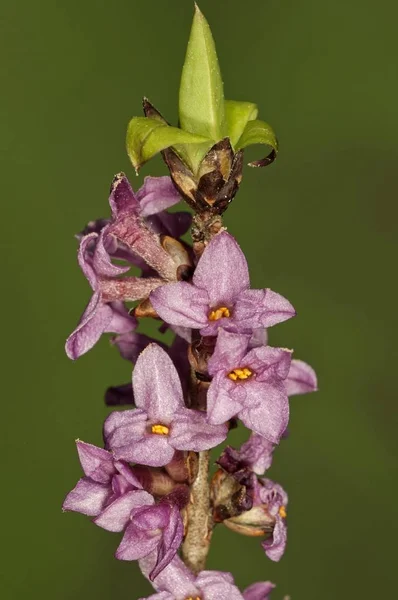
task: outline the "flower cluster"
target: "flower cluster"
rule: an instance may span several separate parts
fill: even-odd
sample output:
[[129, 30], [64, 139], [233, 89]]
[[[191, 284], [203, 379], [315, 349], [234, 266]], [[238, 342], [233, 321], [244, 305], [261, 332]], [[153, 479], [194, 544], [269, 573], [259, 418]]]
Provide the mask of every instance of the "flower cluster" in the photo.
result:
[[[132, 384], [112, 387], [105, 396], [109, 405], [131, 404], [132, 408], [111, 412], [104, 424], [104, 449], [79, 441], [77, 447], [84, 476], [65, 499], [63, 510], [80, 512], [93, 518], [95, 524], [109, 531], [124, 533], [115, 555], [120, 560], [137, 560], [157, 591], [153, 598], [205, 598], [267, 599], [273, 586], [269, 582], [254, 584], [241, 594], [228, 573], [189, 569], [176, 554], [187, 543], [190, 514], [197, 509], [192, 493], [200, 474], [199, 456], [224, 442], [233, 423], [239, 420], [253, 433], [239, 451], [227, 446], [217, 462], [220, 468], [208, 488], [208, 509], [212, 528], [217, 522], [245, 535], [263, 535], [262, 548], [271, 560], [280, 560], [286, 545], [286, 494], [281, 486], [261, 476], [271, 466], [273, 450], [285, 434], [289, 416], [289, 396], [316, 390], [315, 372], [304, 362], [292, 359], [292, 350], [268, 346], [267, 329], [296, 315], [293, 307], [284, 297], [269, 289], [251, 289], [246, 259], [235, 239], [223, 228], [214, 235], [199, 257], [181, 237], [190, 225], [190, 214], [165, 211], [180, 200], [169, 177], [148, 178], [136, 195], [124, 174], [115, 176], [110, 195], [111, 218], [91, 222], [79, 237], [78, 262], [94, 293], [76, 329], [67, 340], [66, 353], [74, 360], [92, 348], [103, 333], [112, 332], [111, 343], [118, 348], [122, 357], [134, 363]], [[140, 321], [147, 316], [161, 320], [160, 335], [170, 329], [176, 334], [172, 346], [136, 331]], [[129, 269], [141, 269], [140, 275], [128, 275]]]
[[[268, 329], [295, 316], [295, 310], [287, 299], [270, 289], [251, 289], [247, 260], [234, 237], [223, 227], [222, 216], [241, 185], [244, 149], [252, 144], [268, 146], [268, 156], [248, 164], [261, 168], [272, 163], [278, 152], [277, 138], [268, 123], [257, 119], [258, 109], [254, 103], [226, 100], [211, 29], [195, 3], [195, 13], [179, 93], [179, 127], [172, 127], [146, 98], [143, 103], [145, 117], [132, 117], [127, 130], [127, 152], [136, 170], [160, 151], [171, 176], [147, 177], [136, 194], [123, 172], [115, 176], [110, 190], [110, 218], [91, 221], [77, 237], [79, 241], [78, 262], [93, 294], [78, 324], [65, 343], [67, 356], [74, 360], [86, 353], [107, 333], [123, 359], [134, 365], [132, 382], [110, 386], [105, 395], [106, 405], [119, 408], [108, 415], [103, 428], [104, 448], [77, 440], [77, 449], [84, 476], [66, 497], [63, 510], [79, 512], [91, 517], [97, 526], [122, 535], [116, 551], [117, 560], [136, 561], [155, 589], [153, 600], [268, 600], [274, 585], [268, 581], [256, 583], [240, 593], [231, 574], [204, 569], [214, 528], [222, 524], [239, 534], [259, 537], [266, 557], [277, 562], [285, 551], [287, 536], [287, 493], [267, 476], [277, 444], [287, 435], [290, 396], [314, 391], [318, 387], [314, 370], [304, 362], [292, 358], [292, 350], [268, 345]], [[226, 440], [230, 429], [241, 423], [250, 431], [250, 438], [238, 449], [227, 446], [215, 462], [219, 467], [210, 481], [210, 452]], [[140, 331], [141, 322], [151, 317], [160, 324], [156, 341]], [[183, 198], [195, 213], [167, 211]], [[191, 228], [192, 245], [184, 238]], [[174, 334], [171, 346], [166, 342]]]

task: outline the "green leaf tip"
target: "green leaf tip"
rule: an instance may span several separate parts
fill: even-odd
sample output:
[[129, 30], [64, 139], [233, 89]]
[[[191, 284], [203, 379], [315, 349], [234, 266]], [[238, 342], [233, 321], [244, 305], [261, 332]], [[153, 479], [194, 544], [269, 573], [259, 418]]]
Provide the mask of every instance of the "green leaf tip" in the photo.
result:
[[209, 141], [201, 136], [195, 135], [178, 128], [167, 125], [161, 117], [150, 118], [148, 117], [135, 117], [129, 122], [126, 139], [127, 152], [136, 172], [150, 159], [157, 154], [167, 148], [180, 144], [201, 144]]
[[212, 140], [217, 141], [224, 138], [227, 133], [225, 120], [223, 86], [214, 40], [208, 23], [203, 14], [195, 2], [195, 10], [181, 78], [179, 97], [179, 116], [181, 128], [192, 133], [200, 135]]
[[269, 146], [272, 150], [265, 158], [250, 162], [248, 166], [255, 167], [263, 167], [272, 163], [276, 158], [278, 150], [278, 141], [272, 128], [265, 122], [256, 119], [248, 121], [236, 145], [236, 149], [243, 149], [249, 146], [259, 144]]

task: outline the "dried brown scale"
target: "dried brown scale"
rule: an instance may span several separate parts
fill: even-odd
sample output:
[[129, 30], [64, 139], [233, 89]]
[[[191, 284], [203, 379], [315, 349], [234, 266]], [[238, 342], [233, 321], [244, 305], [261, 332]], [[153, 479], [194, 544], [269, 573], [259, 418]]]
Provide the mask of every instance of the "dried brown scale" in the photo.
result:
[[[214, 217], [223, 213], [236, 194], [242, 179], [243, 163], [243, 149], [235, 152], [227, 136], [213, 145], [202, 160], [197, 173], [193, 172], [174, 148], [168, 148], [160, 152], [169, 170], [171, 178], [177, 190], [196, 214], [209, 213]], [[162, 122], [166, 125], [170, 124], [150, 102], [145, 97], [142, 104], [145, 116]], [[195, 243], [195, 236], [192, 237]]]
[[227, 519], [240, 515], [243, 510], [248, 510], [244, 504], [247, 496], [247, 492], [246, 487], [238, 482], [235, 478], [219, 469], [212, 478], [210, 489], [211, 502], [213, 509], [213, 522], [220, 523]]

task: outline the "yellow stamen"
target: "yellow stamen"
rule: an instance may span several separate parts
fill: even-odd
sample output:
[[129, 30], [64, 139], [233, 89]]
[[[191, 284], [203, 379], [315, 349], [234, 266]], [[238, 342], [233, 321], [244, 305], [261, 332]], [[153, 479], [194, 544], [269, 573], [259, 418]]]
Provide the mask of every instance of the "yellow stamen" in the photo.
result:
[[213, 310], [210, 312], [208, 317], [210, 321], [214, 321], [218, 320], [222, 318], [229, 318], [231, 315], [230, 310], [226, 307], [220, 307], [217, 309]]
[[228, 375], [229, 378], [234, 381], [241, 380], [245, 380], [249, 378], [253, 375], [253, 370], [252, 372], [249, 368], [245, 367], [246, 368], [237, 368], [231, 371]]
[[194, 597], [190, 596], [191, 597], [188, 597], [184, 600], [200, 600], [202, 599], [198, 596]]
[[282, 518], [286, 518], [287, 517], [287, 513], [285, 507], [283, 506], [282, 505], [279, 509], [279, 514]]
[[168, 435], [169, 433], [169, 429], [167, 426], [159, 424], [155, 424], [151, 426], [151, 432], [154, 434], [164, 435]]

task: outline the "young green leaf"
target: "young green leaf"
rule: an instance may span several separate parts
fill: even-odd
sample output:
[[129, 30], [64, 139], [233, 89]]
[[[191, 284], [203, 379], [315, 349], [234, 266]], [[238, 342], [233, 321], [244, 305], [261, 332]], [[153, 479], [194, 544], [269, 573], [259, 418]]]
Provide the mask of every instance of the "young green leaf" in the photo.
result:
[[247, 123], [252, 120], [256, 119], [258, 112], [257, 106], [253, 103], [240, 101], [226, 100], [225, 103], [225, 112], [228, 136], [233, 147], [236, 145], [242, 134]]
[[223, 85], [214, 42], [210, 28], [205, 18], [195, 3], [195, 12], [182, 73], [179, 96], [179, 113], [180, 125], [183, 130], [209, 138], [217, 142], [227, 135], [225, 119], [224, 106]]
[[126, 141], [127, 151], [130, 159], [137, 172], [143, 164], [158, 153], [167, 148], [179, 144], [201, 144], [209, 141], [201, 136], [191, 134], [178, 128], [172, 127], [157, 119], [144, 117], [135, 117], [129, 122]]
[[258, 120], [250, 120], [247, 124], [240, 138], [237, 143], [236, 148], [241, 149], [251, 145], [260, 144], [270, 146], [272, 150], [269, 155], [262, 159], [249, 163], [249, 166], [256, 167], [266, 166], [275, 160], [278, 150], [278, 143], [275, 134], [270, 126], [265, 122]]

